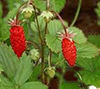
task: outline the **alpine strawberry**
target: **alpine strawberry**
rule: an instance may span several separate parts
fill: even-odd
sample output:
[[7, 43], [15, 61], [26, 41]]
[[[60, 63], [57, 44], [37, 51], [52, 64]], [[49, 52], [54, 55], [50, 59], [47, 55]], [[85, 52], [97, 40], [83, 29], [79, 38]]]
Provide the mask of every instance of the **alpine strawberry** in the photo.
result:
[[72, 68], [74, 65], [75, 65], [77, 53], [76, 54], [76, 49], [75, 42], [69, 37], [73, 35], [68, 33], [70, 35], [64, 35], [63, 33], [62, 46], [62, 52], [64, 56], [65, 59]]
[[[21, 57], [23, 52], [25, 51], [26, 47], [26, 41], [24, 31], [22, 26], [18, 25], [18, 23], [15, 23], [16, 21], [15, 19], [12, 23], [11, 21], [12, 28], [11, 26], [10, 33], [10, 41], [12, 48], [17, 56], [20, 57]], [[19, 21], [17, 21], [17, 22], [18, 22]]]

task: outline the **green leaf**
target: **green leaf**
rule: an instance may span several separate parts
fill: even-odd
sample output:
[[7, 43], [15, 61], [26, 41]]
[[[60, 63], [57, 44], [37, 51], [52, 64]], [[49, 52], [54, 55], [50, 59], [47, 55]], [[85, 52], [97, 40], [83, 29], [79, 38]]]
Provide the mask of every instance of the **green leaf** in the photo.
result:
[[8, 39], [9, 37], [9, 29], [8, 24], [3, 22], [3, 24], [1, 24], [0, 35], [0, 40], [4, 41]]
[[79, 72], [82, 78], [82, 80], [85, 84], [89, 85], [87, 84], [91, 85], [94, 85], [98, 87], [99, 86], [100, 88], [100, 68], [99, 70], [100, 66], [100, 54], [98, 57], [92, 58], [81, 58], [81, 57], [77, 59], [77, 65], [81, 67], [83, 69]]
[[84, 44], [76, 44], [77, 52], [78, 57], [89, 58], [91, 58], [97, 56], [99, 53], [99, 49], [94, 45], [88, 42]]
[[80, 85], [76, 82], [65, 82], [61, 84], [59, 89], [80, 89], [79, 86]]
[[14, 6], [14, 0], [8, 0], [10, 1], [7, 0], [9, 10], [10, 9], [11, 10]]
[[27, 57], [25, 54], [20, 58], [20, 62], [18, 66], [18, 67], [15, 78], [14, 78], [17, 85], [22, 85], [23, 84], [28, 80], [32, 73], [33, 69], [32, 68], [32, 64], [31, 59], [28, 55]]
[[36, 66], [33, 70], [33, 72], [29, 80], [32, 81], [38, 81], [38, 78], [41, 74], [41, 65]]
[[[40, 31], [43, 31], [45, 27], [45, 22], [43, 18], [44, 17], [38, 16], [38, 21], [39, 25], [40, 29], [39, 27]], [[34, 32], [38, 32], [38, 29], [36, 19], [35, 22], [31, 22], [31, 27]]]
[[[50, 34], [54, 36], [57, 36], [58, 34], [58, 32], [62, 32], [63, 31], [63, 27], [60, 21], [58, 20], [52, 20], [54, 21], [50, 21], [50, 23], [48, 25], [48, 29]], [[69, 28], [69, 32], [74, 32], [72, 33], [76, 34], [74, 38], [73, 36], [73, 39], [76, 43], [81, 44], [86, 42], [87, 40], [87, 39], [84, 34], [79, 28], [73, 27], [69, 27], [68, 30]], [[66, 27], [69, 25], [67, 24], [69, 23], [65, 22]]]
[[89, 35], [88, 38], [89, 42], [93, 43], [95, 45], [100, 48], [100, 35]]
[[74, 41], [79, 44], [85, 43], [87, 40], [87, 39], [83, 33], [79, 28], [75, 27], [70, 27], [68, 28], [70, 32], [72, 32], [76, 34], [75, 38], [74, 36], [73, 39]]
[[33, 0], [36, 7], [42, 11], [46, 10], [46, 1], [42, 0]]
[[85, 71], [80, 71], [81, 77], [82, 75], [82, 80], [85, 84], [89, 85], [93, 85], [97, 87], [100, 87], [100, 70], [91, 72], [92, 71], [83, 70]]
[[0, 89], [15, 89], [13, 84], [4, 76], [1, 74], [0, 75]]
[[98, 70], [100, 66], [100, 56], [98, 56], [94, 58], [86, 58], [78, 57], [77, 60], [77, 65], [83, 68], [83, 69], [93, 71], [94, 70]]
[[7, 75], [9, 78], [13, 78], [16, 72], [18, 64], [18, 58], [17, 57], [12, 50], [12, 48], [7, 46], [8, 45], [3, 45], [5, 44], [1, 45], [0, 46], [0, 63], [2, 63], [4, 70], [4, 71]]
[[10, 11], [9, 12], [7, 15], [3, 20], [1, 25], [0, 34], [0, 40], [4, 41], [8, 39], [9, 37], [9, 28], [10, 30], [9, 24], [7, 24], [10, 18], [13, 19], [15, 17], [17, 10], [17, 8], [15, 8]]
[[52, 36], [57, 36], [59, 34], [57, 33], [63, 30], [63, 27], [60, 21], [58, 20], [53, 20], [49, 22], [51, 23], [48, 24], [48, 28], [49, 32]]
[[61, 42], [55, 35], [55, 37], [49, 34], [47, 34], [46, 37], [46, 43], [49, 48], [56, 53], [57, 53], [61, 51]]
[[60, 12], [64, 7], [66, 3], [66, 0], [50, 0], [50, 5], [51, 9], [57, 12]]
[[92, 71], [94, 72], [85, 70], [84, 71], [80, 71], [81, 77], [82, 75], [82, 80], [85, 84], [89, 85], [93, 85], [97, 87], [100, 87], [100, 75], [99, 77], [100, 73], [100, 70], [96, 71]]
[[19, 88], [21, 89], [48, 89], [46, 85], [44, 85], [40, 82], [30, 82], [26, 83]]
[[6, 24], [8, 20], [9, 21], [10, 17], [12, 20], [16, 15], [18, 8], [13, 8], [15, 9], [10, 10], [7, 15], [5, 19], [4, 17], [4, 21]]
[[[64, 7], [66, 2], [66, 0], [50, 0], [50, 9], [56, 11], [56, 12], [60, 12]], [[46, 10], [46, 1], [42, 0], [34, 0], [34, 2], [35, 6], [41, 10], [41, 11]]]

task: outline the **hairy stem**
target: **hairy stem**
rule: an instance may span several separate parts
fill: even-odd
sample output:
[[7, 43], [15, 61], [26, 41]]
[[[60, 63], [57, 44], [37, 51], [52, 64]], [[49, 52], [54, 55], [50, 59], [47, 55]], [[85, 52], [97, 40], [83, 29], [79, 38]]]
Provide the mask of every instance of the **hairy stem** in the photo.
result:
[[50, 0], [47, 0], [46, 4], [47, 6], [46, 7], [48, 11], [50, 7]]
[[78, 6], [75, 17], [74, 18], [70, 26], [72, 27], [75, 23], [79, 15], [80, 10], [81, 8], [82, 0], [79, 0]]

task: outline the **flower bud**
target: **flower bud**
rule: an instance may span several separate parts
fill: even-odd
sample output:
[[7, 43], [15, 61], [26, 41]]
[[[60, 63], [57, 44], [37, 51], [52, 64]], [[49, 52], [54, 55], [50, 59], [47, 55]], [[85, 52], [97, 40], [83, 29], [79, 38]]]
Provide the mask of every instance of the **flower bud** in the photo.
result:
[[46, 67], [45, 73], [51, 78], [53, 78], [55, 75], [55, 68], [53, 67], [48, 67], [47, 69]]
[[22, 14], [23, 12], [26, 19], [31, 17], [33, 12], [35, 11], [32, 5], [29, 5], [23, 9], [22, 12]]
[[52, 13], [49, 11], [43, 11], [41, 15], [44, 19], [47, 23], [48, 22], [54, 17]]

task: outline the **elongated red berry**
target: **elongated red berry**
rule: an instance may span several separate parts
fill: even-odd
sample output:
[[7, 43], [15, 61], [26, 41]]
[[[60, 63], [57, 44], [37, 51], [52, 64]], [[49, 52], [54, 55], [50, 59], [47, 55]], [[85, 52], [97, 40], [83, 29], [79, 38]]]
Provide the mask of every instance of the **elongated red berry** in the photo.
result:
[[74, 43], [75, 42], [67, 38], [64, 38], [62, 41], [62, 52], [64, 56], [65, 59], [72, 68], [75, 64], [76, 58], [76, 47]]
[[66, 29], [67, 34], [66, 32], [65, 34], [65, 32], [60, 34], [60, 35], [62, 39], [62, 52], [65, 59], [72, 68], [75, 64], [77, 55], [77, 53], [75, 43], [75, 42], [70, 38], [74, 36], [74, 34], [68, 32], [68, 29]]
[[26, 48], [26, 41], [23, 27], [19, 25], [15, 24], [14, 20], [12, 24], [11, 23], [12, 26], [10, 30], [10, 41], [12, 48], [17, 56], [20, 57], [21, 57]]

